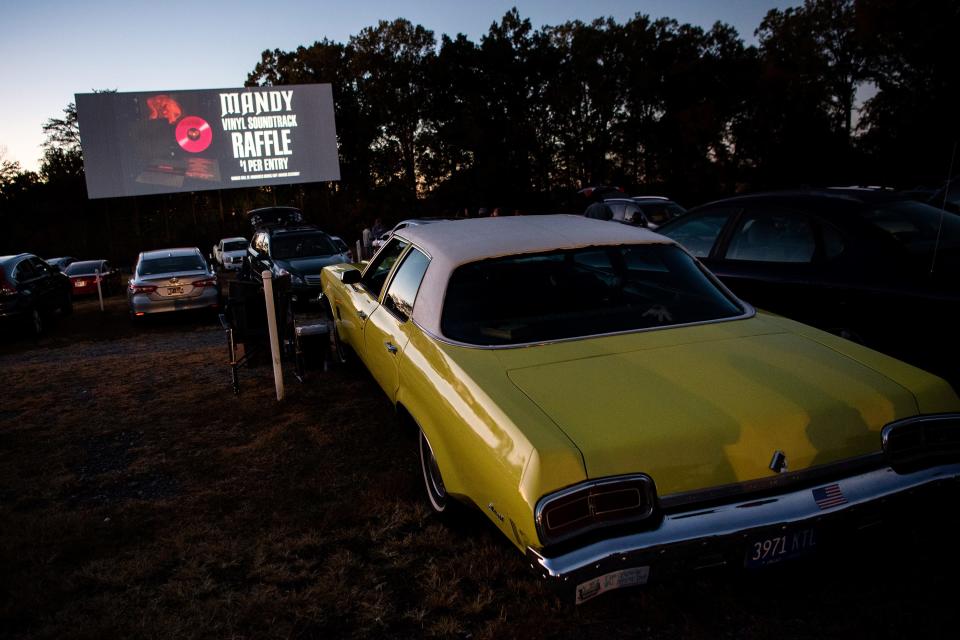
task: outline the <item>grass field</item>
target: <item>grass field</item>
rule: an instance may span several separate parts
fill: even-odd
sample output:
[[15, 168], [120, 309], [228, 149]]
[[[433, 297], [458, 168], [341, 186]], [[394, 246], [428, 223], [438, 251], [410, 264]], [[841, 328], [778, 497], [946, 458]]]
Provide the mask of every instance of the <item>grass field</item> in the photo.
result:
[[211, 317], [192, 317], [130, 326], [122, 299], [114, 298], [102, 315], [93, 301], [83, 302], [36, 343], [6, 335], [0, 342], [0, 379], [5, 387], [0, 412], [0, 636], [50, 638], [365, 638], [369, 637], [548, 638], [691, 638], [956, 637], [960, 616], [956, 598], [957, 530], [954, 525], [899, 529], [849, 554], [818, 559], [759, 574], [730, 570], [683, 576], [645, 588], [611, 593], [578, 608], [557, 598], [534, 576], [519, 553], [477, 513], [449, 522], [431, 514], [421, 493], [415, 434], [396, 420], [392, 408], [373, 381], [360, 370], [313, 371], [302, 386], [288, 375], [288, 399], [276, 403], [268, 365], [242, 371], [242, 395], [231, 394], [224, 336]]

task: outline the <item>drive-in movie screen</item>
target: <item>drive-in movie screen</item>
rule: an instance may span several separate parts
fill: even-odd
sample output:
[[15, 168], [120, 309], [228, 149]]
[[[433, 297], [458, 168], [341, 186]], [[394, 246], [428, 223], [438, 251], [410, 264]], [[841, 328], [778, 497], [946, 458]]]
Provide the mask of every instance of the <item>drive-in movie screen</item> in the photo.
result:
[[84, 167], [89, 197], [96, 198], [229, 188], [250, 185], [264, 186], [339, 179], [331, 86], [327, 85], [294, 85], [275, 89], [265, 88], [77, 94], [76, 102], [84, 156]]
[[950, 639], [960, 638], [960, 199], [960, 0], [487, 0], [479, 2], [309, 0], [169, 2], [8, 2], [0, 16], [0, 335], [0, 639], [261, 640], [753, 640]]

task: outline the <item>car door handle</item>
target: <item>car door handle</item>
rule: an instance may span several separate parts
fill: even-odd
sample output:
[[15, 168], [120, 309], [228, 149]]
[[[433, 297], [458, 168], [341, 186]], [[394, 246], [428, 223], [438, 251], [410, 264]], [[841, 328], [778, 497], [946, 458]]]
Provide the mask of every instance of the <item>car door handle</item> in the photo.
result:
[[361, 310], [357, 312], [358, 317], [362, 320], [366, 320], [368, 316], [367, 315], [366, 313]]
[[398, 350], [398, 348], [390, 342], [389, 341], [384, 343], [386, 350], [392, 354], [396, 354]]

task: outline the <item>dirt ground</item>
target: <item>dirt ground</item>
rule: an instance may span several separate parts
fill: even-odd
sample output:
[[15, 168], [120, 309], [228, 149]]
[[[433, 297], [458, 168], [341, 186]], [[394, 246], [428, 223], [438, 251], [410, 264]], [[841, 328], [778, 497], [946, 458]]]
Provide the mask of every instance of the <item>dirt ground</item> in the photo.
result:
[[520, 554], [481, 516], [470, 514], [451, 522], [431, 515], [422, 496], [414, 433], [400, 424], [372, 379], [359, 369], [313, 370], [303, 385], [287, 374], [288, 398], [277, 404], [268, 365], [242, 370], [242, 395], [231, 394], [224, 336], [212, 316], [192, 316], [130, 326], [123, 298], [113, 298], [104, 314], [88, 300], [36, 342], [7, 335], [0, 339], [0, 375], [4, 388], [0, 414], [0, 637], [73, 638], [365, 638], [369, 637], [544, 638], [692, 638], [956, 637], [960, 614], [956, 601], [957, 529], [931, 516], [932, 525], [887, 532], [857, 550], [758, 573], [733, 570], [688, 575], [644, 588], [615, 592], [578, 607], [557, 598], [530, 571]]

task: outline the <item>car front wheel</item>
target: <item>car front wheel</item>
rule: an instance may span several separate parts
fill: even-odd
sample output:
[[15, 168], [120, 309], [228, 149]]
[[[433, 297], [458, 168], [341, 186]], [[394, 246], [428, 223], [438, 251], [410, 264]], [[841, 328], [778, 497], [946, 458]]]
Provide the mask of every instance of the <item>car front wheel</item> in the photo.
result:
[[442, 513], [447, 510], [450, 500], [445, 488], [433, 451], [424, 433], [420, 429], [419, 436], [419, 446], [421, 466], [428, 499], [434, 511], [438, 513]]

